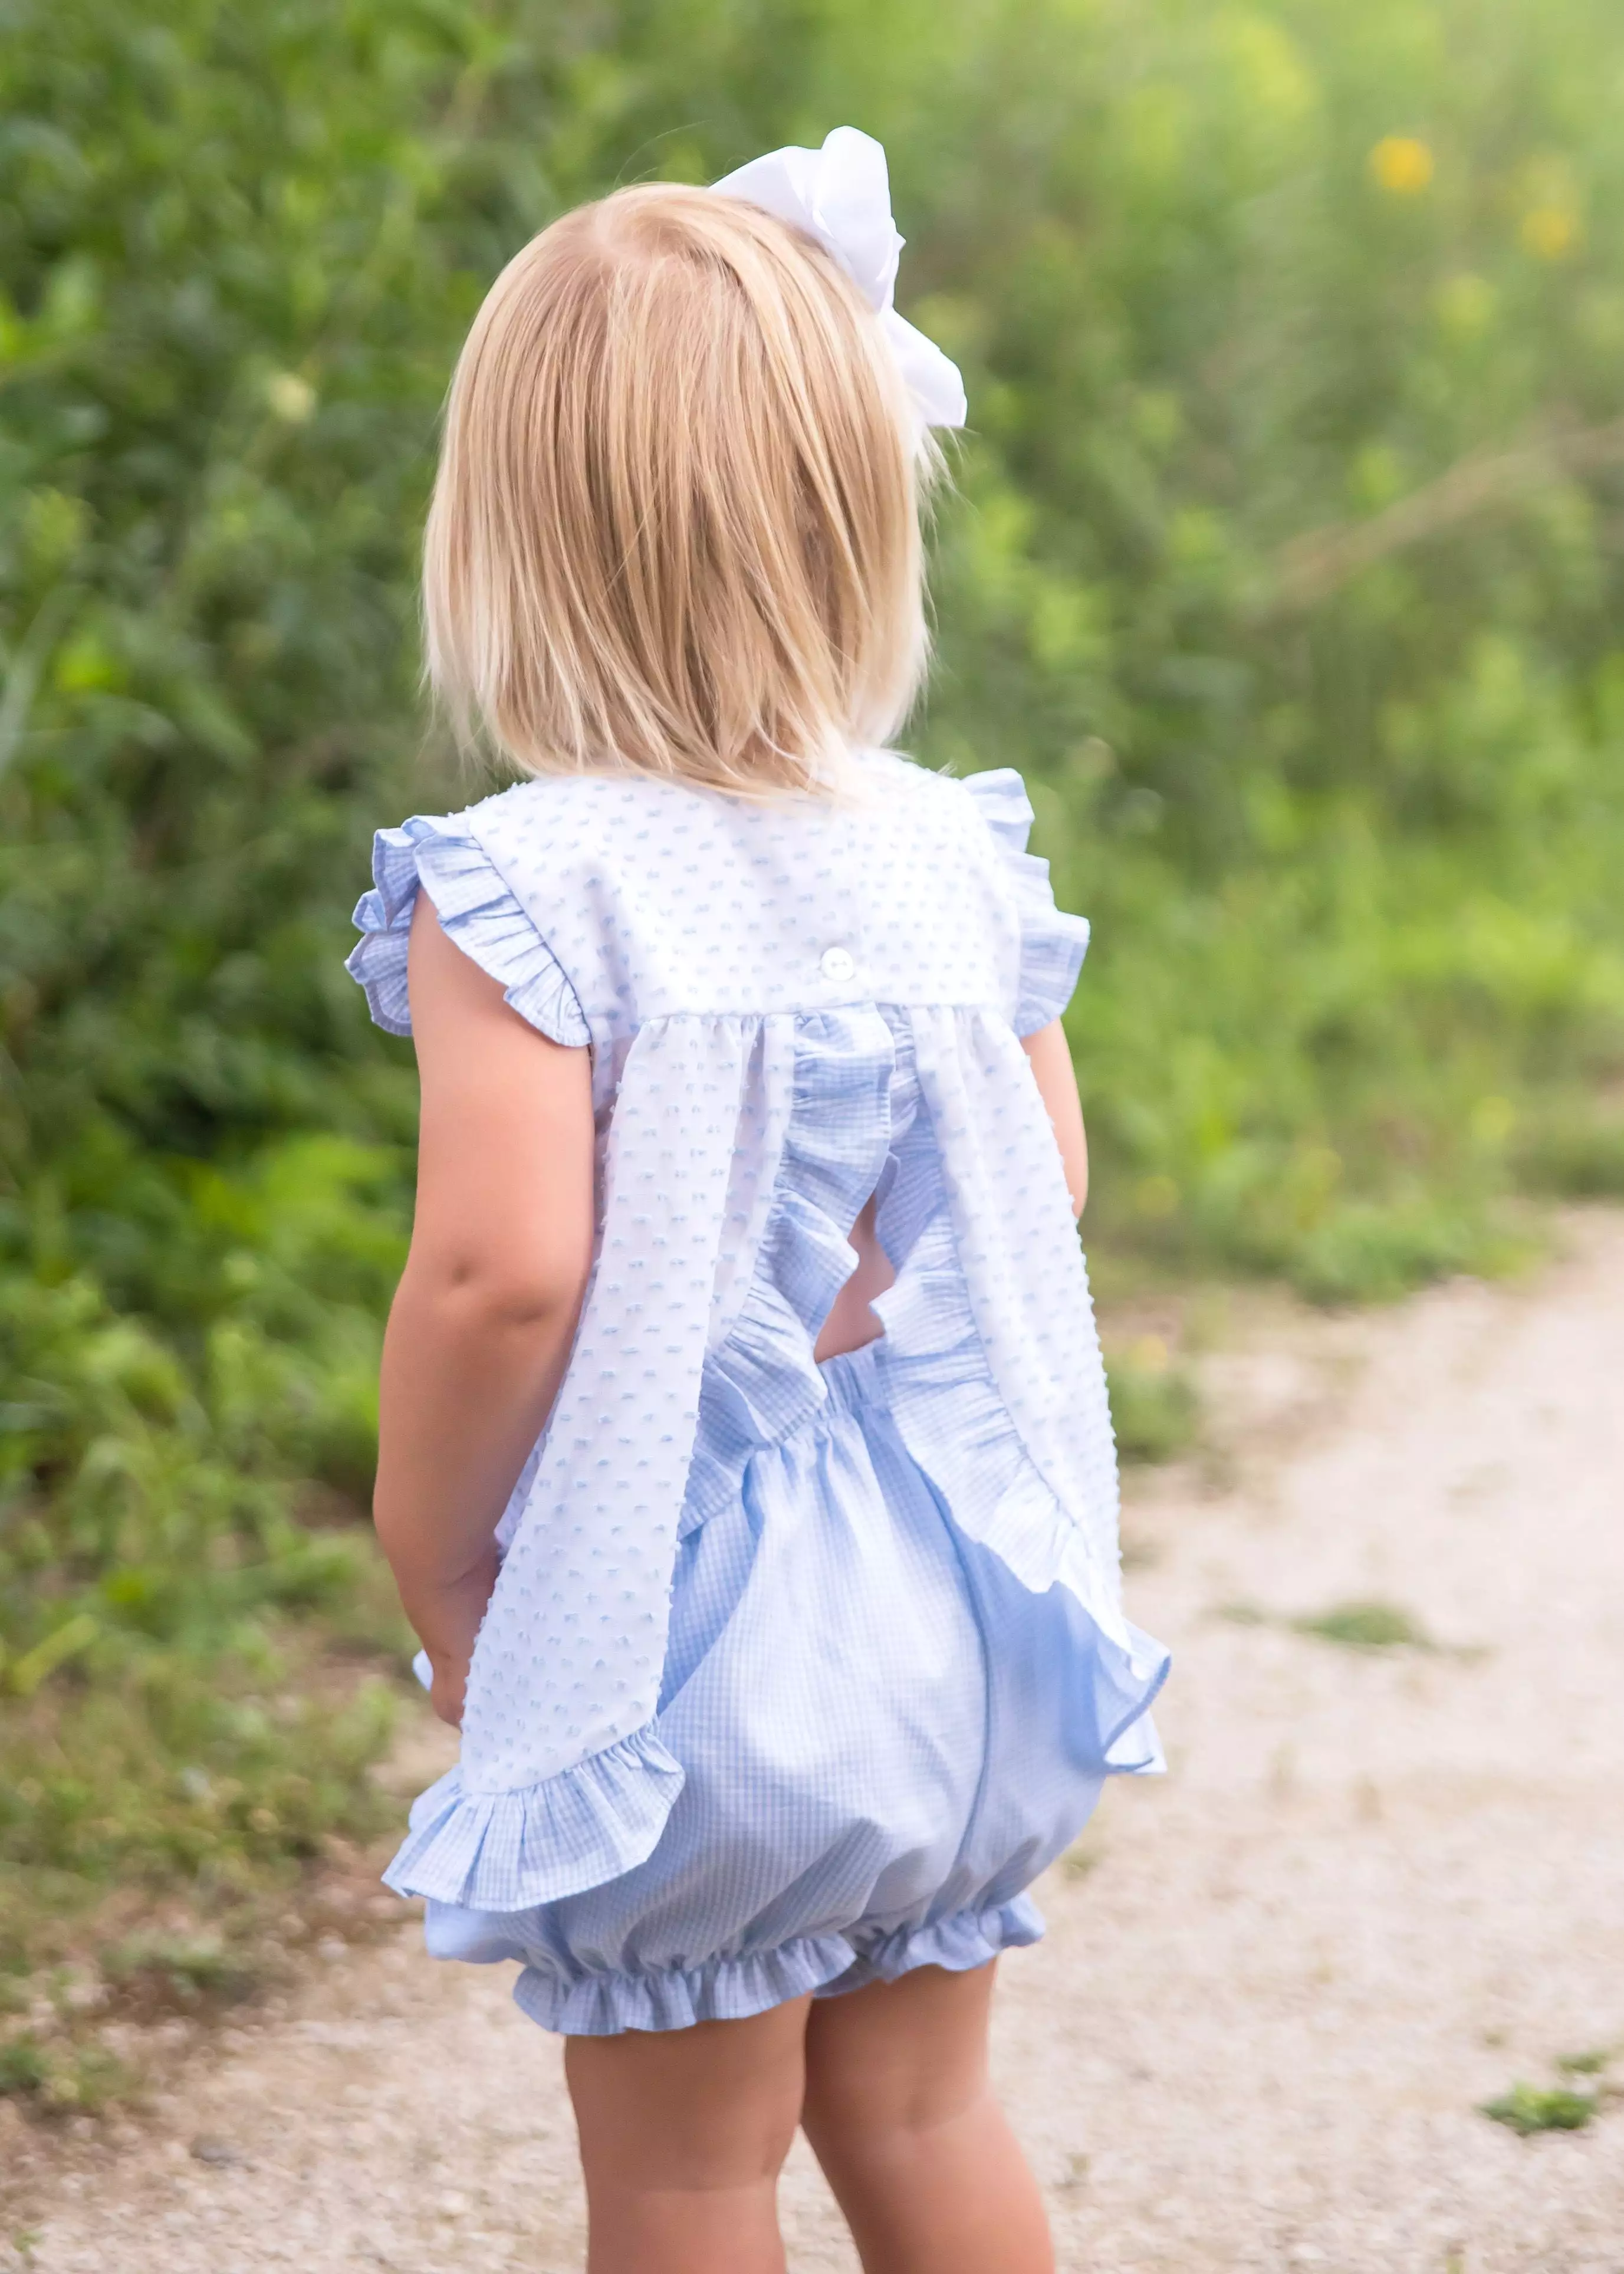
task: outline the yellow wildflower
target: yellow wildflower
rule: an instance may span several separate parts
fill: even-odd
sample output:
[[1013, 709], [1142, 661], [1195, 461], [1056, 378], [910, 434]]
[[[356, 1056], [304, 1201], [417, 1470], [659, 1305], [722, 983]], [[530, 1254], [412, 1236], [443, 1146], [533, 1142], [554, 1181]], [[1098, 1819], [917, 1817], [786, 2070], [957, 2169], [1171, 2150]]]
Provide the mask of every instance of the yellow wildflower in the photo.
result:
[[1557, 262], [1568, 257], [1576, 247], [1579, 232], [1577, 219], [1571, 210], [1554, 205], [1539, 205], [1528, 211], [1521, 226], [1522, 241], [1526, 248], [1540, 259]]
[[1414, 137], [1390, 135], [1379, 141], [1371, 151], [1368, 162], [1372, 177], [1382, 189], [1396, 196], [1412, 196], [1421, 194], [1431, 184], [1435, 169], [1434, 154], [1427, 144]]

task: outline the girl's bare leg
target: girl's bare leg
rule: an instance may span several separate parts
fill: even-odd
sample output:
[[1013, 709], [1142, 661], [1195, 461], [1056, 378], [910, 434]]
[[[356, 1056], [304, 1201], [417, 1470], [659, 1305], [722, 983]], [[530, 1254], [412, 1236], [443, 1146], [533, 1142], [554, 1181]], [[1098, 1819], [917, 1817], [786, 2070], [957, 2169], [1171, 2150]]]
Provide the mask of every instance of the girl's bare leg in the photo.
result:
[[1055, 2261], [1040, 2193], [992, 2091], [988, 2066], [987, 2040], [994, 1966], [957, 1975], [932, 1967], [816, 2004], [807, 2026], [804, 2127], [856, 2240], [866, 2274], [1053, 2274]]
[[588, 2274], [783, 2274], [785, 2261], [776, 2216], [778, 2176], [798, 2126], [803, 2094], [807, 1999], [799, 1999], [748, 2020], [703, 2023], [677, 2031], [568, 2039], [565, 2070], [577, 2120], [589, 2206]]

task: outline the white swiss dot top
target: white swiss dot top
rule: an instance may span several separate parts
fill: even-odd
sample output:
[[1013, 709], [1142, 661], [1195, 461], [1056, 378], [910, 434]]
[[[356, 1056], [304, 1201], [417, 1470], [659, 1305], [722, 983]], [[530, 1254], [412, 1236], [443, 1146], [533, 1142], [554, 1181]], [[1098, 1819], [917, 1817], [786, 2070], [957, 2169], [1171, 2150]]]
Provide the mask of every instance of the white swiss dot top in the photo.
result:
[[651, 1845], [671, 1803], [673, 1765], [653, 1730], [676, 1541], [737, 1487], [751, 1453], [801, 1424], [825, 1393], [811, 1352], [822, 1319], [853, 1260], [845, 1235], [870, 1194], [898, 1284], [877, 1303], [898, 1426], [939, 1444], [958, 1408], [932, 1390], [942, 1351], [966, 1352], [988, 1396], [960, 1522], [1036, 1590], [1062, 1580], [1083, 1600], [1126, 1670], [1132, 1645], [1118, 1604], [1115, 1457], [1086, 1280], [1054, 1138], [1019, 1038], [1056, 1018], [1074, 987], [1088, 927], [1055, 909], [1045, 863], [1025, 852], [1032, 809], [1011, 771], [953, 780], [875, 750], [840, 797], [751, 802], [635, 777], [527, 781], [464, 812], [380, 832], [351, 966], [380, 1025], [409, 1033], [405, 946], [417, 890], [427, 890], [447, 931], [544, 1034], [591, 1050], [601, 1151], [598, 1258], [565, 1383], [501, 1523], [502, 1569], [470, 1672], [458, 1796], [431, 1833], [449, 1884], [483, 1846], [507, 1857], [502, 1885], [529, 1901], [560, 1889], [556, 1857], [578, 1855], [583, 1886]]

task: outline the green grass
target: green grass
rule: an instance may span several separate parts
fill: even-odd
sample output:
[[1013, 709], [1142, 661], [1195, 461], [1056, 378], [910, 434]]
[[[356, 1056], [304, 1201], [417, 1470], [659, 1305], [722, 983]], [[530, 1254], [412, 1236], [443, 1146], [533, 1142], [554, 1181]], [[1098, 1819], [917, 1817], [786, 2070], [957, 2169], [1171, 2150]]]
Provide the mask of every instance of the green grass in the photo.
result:
[[51, 2071], [46, 2055], [31, 2033], [22, 2032], [0, 2044], [0, 2095], [33, 2095], [41, 2091]]
[[0, 2097], [13, 2096], [48, 2115], [94, 2114], [115, 2102], [129, 2098], [139, 2087], [138, 2074], [127, 2064], [94, 2040], [64, 2038], [45, 2042], [26, 2032], [0, 2044]]
[[1505, 2094], [1480, 2106], [1480, 2112], [1526, 2137], [1546, 2131], [1576, 2131], [1587, 2127], [1606, 2101], [1619, 2097], [1618, 2090], [1601, 2080], [1616, 2056], [1616, 2047], [1591, 2048], [1556, 2057], [1553, 2065], [1562, 2078], [1586, 2077], [1598, 2080], [1590, 2091], [1581, 2090], [1566, 2082], [1545, 2089], [1517, 2080]]
[[1481, 2113], [1525, 2137], [1549, 2131], [1576, 2131], [1588, 2127], [1598, 2111], [1598, 2095], [1575, 2092], [1564, 2087], [1540, 2088], [1518, 2081], [1505, 2094], [1481, 2105]]
[[174, 2007], [181, 2010], [235, 2006], [252, 1998], [261, 1985], [263, 1977], [243, 1947], [234, 1947], [220, 1938], [188, 1938], [144, 1932], [105, 1948], [100, 1956], [103, 1979], [124, 2004], [136, 2004], [147, 2010]]
[[139, 2065], [109, 2054], [99, 2034], [108, 2019], [148, 2023], [172, 2014], [207, 2018], [257, 1996], [283, 1972], [289, 1922], [320, 1899], [326, 1858], [393, 1828], [397, 1811], [371, 1774], [394, 1724], [398, 1691], [394, 1654], [336, 1656], [318, 1617], [276, 1622], [259, 1615], [230, 1635], [115, 1651], [58, 1676], [0, 1720], [0, 2010], [50, 2007], [51, 2028], [0, 2029], [0, 2089], [47, 2113], [92, 2109], [139, 2089]]
[[1289, 1623], [1294, 1631], [1346, 1647], [1362, 1650], [1379, 1650], [1400, 1647], [1431, 1651], [1435, 1645], [1420, 1623], [1399, 1606], [1378, 1600], [1344, 1602], [1313, 1615], [1295, 1618]]
[[[375, 1675], [359, 1678], [353, 1665], [327, 1675], [308, 1632], [277, 1647], [274, 1628], [247, 1633], [241, 1649], [153, 1652], [71, 1694], [41, 1701], [26, 1716], [9, 1718], [0, 1736], [0, 1963], [15, 1964], [31, 1953], [56, 1956], [77, 1912], [94, 1910], [108, 1890], [190, 1885], [217, 1909], [272, 1878], [297, 1874], [341, 1827], [375, 1833], [386, 1815], [367, 1773], [393, 1726], [394, 1691]], [[30, 1927], [36, 1895], [49, 1890], [43, 1917]]]
[[1230, 1623], [1250, 1627], [1272, 1626], [1350, 1650], [1374, 1652], [1398, 1648], [1432, 1651], [1438, 1646], [1413, 1615], [1399, 1606], [1382, 1600], [1357, 1600], [1336, 1604], [1318, 1614], [1289, 1616], [1274, 1614], [1249, 1600], [1237, 1600], [1219, 1606], [1215, 1615]]

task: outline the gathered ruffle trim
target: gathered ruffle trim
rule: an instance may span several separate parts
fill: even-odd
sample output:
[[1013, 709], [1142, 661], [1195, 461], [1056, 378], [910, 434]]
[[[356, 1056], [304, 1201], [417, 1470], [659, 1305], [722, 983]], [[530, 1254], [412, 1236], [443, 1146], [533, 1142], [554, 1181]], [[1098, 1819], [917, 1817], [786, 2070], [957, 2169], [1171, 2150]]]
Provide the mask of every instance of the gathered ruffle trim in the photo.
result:
[[959, 1911], [929, 1924], [898, 1928], [858, 1944], [854, 1963], [848, 1975], [827, 1984], [819, 1995], [838, 1996], [876, 1981], [893, 1982], [922, 1966], [934, 1965], [950, 1972], [970, 1971], [991, 1962], [1010, 1948], [1028, 1946], [1041, 1939], [1046, 1929], [1042, 1916], [1031, 1898], [1024, 1894], [1003, 1904]]
[[711, 1959], [692, 1969], [673, 1968], [637, 1973], [590, 1973], [569, 1980], [532, 1962], [515, 1984], [515, 2002], [542, 2028], [566, 2036], [607, 2036], [632, 2030], [656, 2032], [689, 2028], [701, 2022], [748, 2018], [806, 1995], [835, 1996], [876, 1981], [893, 1981], [921, 1966], [935, 1965], [957, 1973], [989, 1964], [1008, 1948], [1029, 1946], [1042, 1937], [1044, 1923], [1034, 1903], [1024, 1894], [1004, 1904], [964, 1910], [936, 1922], [853, 1939], [841, 1932], [798, 1938], [764, 1953]]
[[456, 817], [417, 817], [374, 836], [372, 890], [358, 902], [353, 920], [364, 936], [345, 966], [365, 991], [372, 1017], [384, 1029], [403, 1036], [411, 1031], [407, 978], [408, 942], [418, 888], [426, 890], [446, 932], [462, 952], [503, 987], [506, 1000], [541, 1033], [568, 1047], [587, 1045], [591, 1034], [573, 987], [548, 945], [477, 841], [455, 827]]
[[1026, 850], [1034, 813], [1019, 772], [1004, 767], [971, 775], [963, 783], [1003, 853], [1019, 906], [1021, 924], [1022, 953], [1015, 1031], [1025, 1037], [1060, 1017], [1073, 994], [1091, 937], [1088, 921], [1055, 907], [1048, 862]]
[[1019, 990], [1014, 1023], [1016, 1035], [1025, 1037], [1036, 1033], [1062, 1015], [1075, 991], [1089, 943], [1090, 927], [1086, 920], [1054, 908], [1046, 880], [1042, 886], [1043, 906], [1028, 920], [1023, 906], [1023, 942]]
[[1071, 1597], [1090, 1630], [1079, 1658], [1078, 1683], [1067, 1704], [1078, 1741], [1101, 1774], [1157, 1773], [1166, 1766], [1148, 1711], [1171, 1670], [1170, 1653], [1123, 1616], [1115, 1572], [1041, 1475], [987, 1374], [979, 1346], [971, 1337], [951, 1348], [913, 1354], [891, 1341], [897, 1306], [883, 1295], [876, 1305], [885, 1318], [888, 1335], [872, 1346], [885, 1380], [885, 1397], [909, 1454], [928, 1478], [958, 1532], [990, 1553], [1034, 1595], [1060, 1586]]
[[797, 1017], [793, 1099], [778, 1172], [778, 1189], [756, 1258], [750, 1284], [726, 1338], [708, 1358], [701, 1387], [698, 1427], [679, 1532], [684, 1537], [735, 1495], [749, 1457], [766, 1446], [782, 1440], [816, 1412], [827, 1393], [813, 1358], [815, 1335], [856, 1261], [846, 1233], [881, 1175], [891, 1136], [891, 1095], [896, 1047], [890, 1027], [878, 1011], [846, 1009]]
[[768, 1952], [740, 1957], [711, 1959], [693, 1969], [668, 1969], [644, 1973], [587, 1975], [569, 1983], [533, 1965], [526, 1967], [515, 1986], [515, 2000], [531, 2019], [548, 2030], [569, 2036], [608, 2036], [628, 2030], [662, 2031], [683, 2029], [705, 2021], [745, 2019], [817, 1991], [850, 1969], [857, 1954], [844, 1935], [799, 1938]]
[[648, 1726], [530, 1788], [496, 1793], [467, 1792], [460, 1766], [450, 1770], [420, 1796], [410, 1811], [409, 1836], [382, 1877], [396, 1893], [487, 1911], [515, 1912], [560, 1900], [609, 1881], [646, 1860], [657, 1845], [684, 1781], [684, 1771]]
[[942, 1495], [960, 1529], [989, 1547], [1023, 1585], [1036, 1594], [1060, 1586], [1072, 1598], [1091, 1627], [1090, 1645], [1079, 1657], [1077, 1686], [1068, 1702], [1072, 1726], [1102, 1774], [1159, 1774], [1166, 1766], [1149, 1710], [1168, 1679], [1172, 1657], [1167, 1647], [1124, 1618], [1113, 1590], [1107, 1590], [1084, 1534], [1065, 1513], [1023, 1449], [1015, 1473], [989, 1521], [976, 1526], [961, 1521], [950, 1493]]

